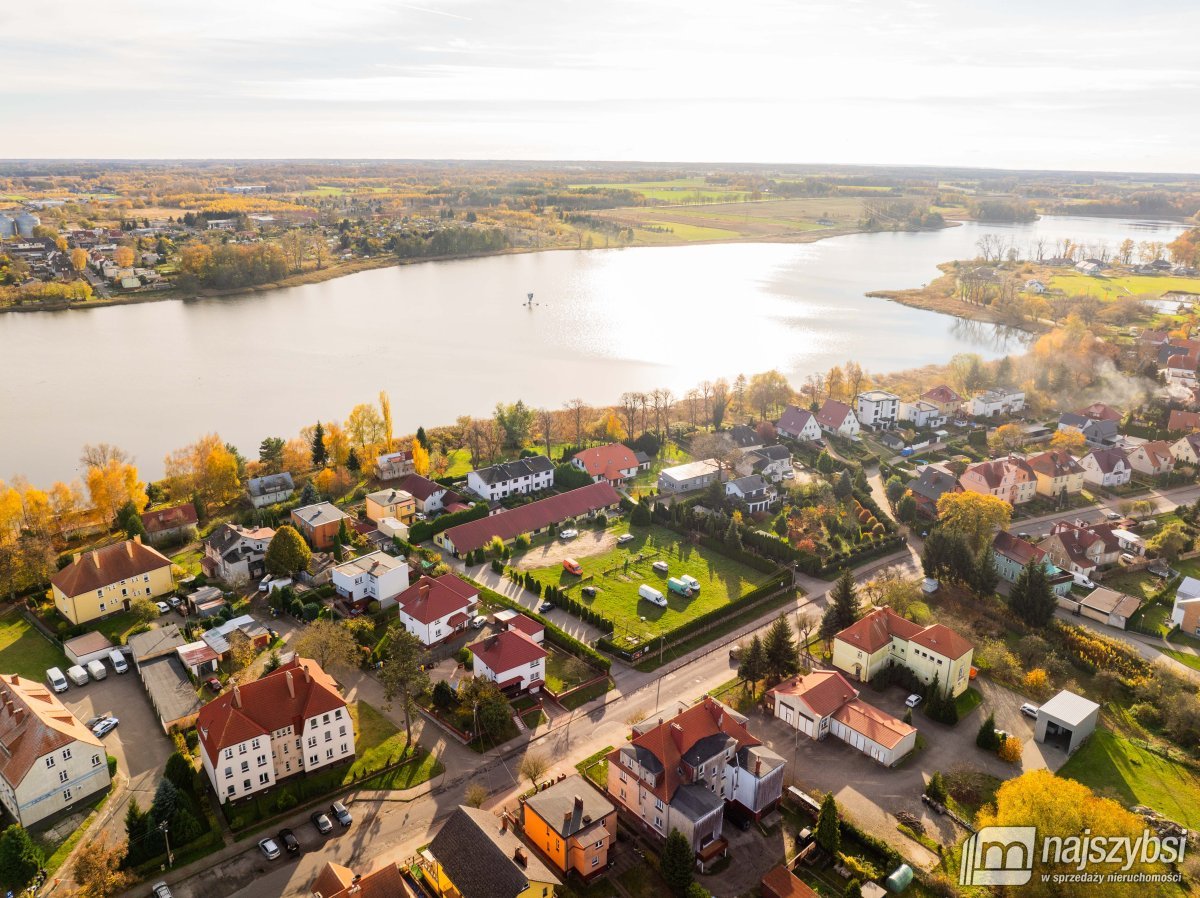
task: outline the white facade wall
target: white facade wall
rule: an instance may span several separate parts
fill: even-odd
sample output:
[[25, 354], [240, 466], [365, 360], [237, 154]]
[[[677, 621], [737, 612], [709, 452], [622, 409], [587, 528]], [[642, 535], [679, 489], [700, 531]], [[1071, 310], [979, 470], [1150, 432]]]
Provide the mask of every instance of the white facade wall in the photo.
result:
[[1126, 460], [1121, 460], [1116, 463], [1111, 472], [1102, 472], [1093, 455], [1089, 454], [1080, 459], [1080, 463], [1084, 470], [1084, 478], [1087, 482], [1102, 486], [1120, 486], [1129, 483], [1132, 473], [1132, 468]]
[[910, 422], [917, 428], [939, 427], [945, 423], [945, 417], [935, 405], [920, 400], [913, 402], [900, 402], [899, 407], [899, 419]]
[[491, 501], [517, 494], [525, 494], [551, 488], [554, 482], [553, 469], [540, 473], [523, 475], [511, 479], [490, 484], [484, 482], [475, 471], [469, 473], [467, 479], [468, 489]]
[[880, 396], [870, 393], [857, 396], [856, 412], [861, 425], [878, 426], [891, 423], [897, 420], [899, 413], [899, 397], [891, 394]]
[[901, 740], [895, 748], [888, 748], [835, 719], [831, 723], [831, 731], [833, 735], [885, 766], [891, 766], [915, 747], [915, 731]]
[[82, 799], [107, 789], [111, 782], [108, 771], [106, 754], [103, 748], [77, 739], [68, 745], [38, 757], [21, 781], [14, 784], [0, 778], [0, 802], [22, 826], [28, 827], [77, 803]]
[[535, 681], [545, 681], [544, 659], [534, 659], [529, 662], [504, 671], [494, 671], [485, 664], [478, 656], [473, 654], [473, 674], [478, 677], [484, 677], [498, 683], [506, 682], [519, 675], [521, 678], [520, 689], [525, 690], [529, 688], [529, 684]]
[[339, 566], [332, 569], [332, 583], [339, 592], [353, 601], [376, 599], [380, 602], [381, 608], [388, 608], [395, 604], [395, 597], [409, 586], [409, 570], [407, 564], [402, 564], [397, 567], [378, 576], [372, 573], [360, 572], [353, 576]]
[[426, 647], [444, 640], [456, 630], [449, 625], [449, 619], [460, 612], [464, 612], [470, 615], [476, 604], [474, 598], [469, 606], [455, 611], [427, 624], [420, 621], [406, 614], [402, 607], [399, 611], [399, 619], [403, 627], [410, 633], [417, 636]]

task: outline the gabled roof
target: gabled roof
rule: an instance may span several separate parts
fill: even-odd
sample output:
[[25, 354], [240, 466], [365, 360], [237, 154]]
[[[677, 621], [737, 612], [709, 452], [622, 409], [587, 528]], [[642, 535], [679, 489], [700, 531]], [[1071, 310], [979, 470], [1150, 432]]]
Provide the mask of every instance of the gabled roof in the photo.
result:
[[439, 492], [446, 492], [448, 497], [450, 491], [444, 486], [420, 475], [414, 474], [407, 474], [397, 482], [397, 489], [407, 492], [416, 499], [423, 502]]
[[1120, 421], [1123, 416], [1121, 412], [1114, 408], [1102, 402], [1095, 402], [1085, 408], [1078, 410], [1077, 414], [1089, 419]]
[[841, 706], [833, 715], [835, 719], [886, 748], [893, 748], [909, 735], [915, 731], [914, 727], [859, 699], [854, 699]]
[[38, 760], [48, 754], [79, 741], [103, 754], [103, 744], [59, 700], [44, 684], [11, 674], [0, 675], [0, 776], [15, 789]]
[[819, 425], [826, 428], [837, 429], [847, 420], [847, 416], [854, 416], [853, 410], [846, 404], [836, 400], [827, 399], [815, 417]]
[[959, 483], [953, 474], [932, 465], [928, 465], [920, 470], [917, 477], [907, 484], [907, 488], [915, 494], [919, 495], [935, 503], [945, 492], [953, 492]]
[[51, 581], [66, 597], [74, 597], [88, 593], [120, 581], [149, 573], [172, 565], [171, 561], [155, 549], [136, 540], [128, 540], [84, 553], [53, 577]]
[[349, 516], [329, 502], [321, 502], [293, 510], [292, 515], [307, 526], [313, 528], [332, 523], [336, 523], [349, 518]]
[[762, 445], [763, 439], [754, 428], [744, 424], [740, 424], [732, 427], [728, 433], [728, 436], [732, 441], [735, 446], [745, 449], [750, 447]]
[[142, 513], [140, 517], [144, 528], [148, 534], [156, 533], [191, 526], [195, 526], [198, 522], [198, 516], [194, 505], [190, 502], [181, 505]]
[[726, 487], [730, 486], [735, 487], [738, 491], [744, 495], [766, 490], [767, 484], [765, 480], [760, 476], [756, 474], [752, 474], [744, 477], [740, 477], [727, 482]]
[[818, 894], [792, 873], [785, 864], [780, 864], [763, 876], [760, 882], [760, 887], [764, 895], [768, 894], [777, 898], [818, 898]]
[[256, 497], [279, 492], [290, 491], [295, 488], [291, 474], [286, 472], [250, 479], [247, 484], [249, 494]]
[[423, 575], [396, 597], [397, 606], [408, 616], [426, 625], [457, 612], [466, 612], [474, 603], [478, 595], [477, 589], [453, 573], [448, 573], [436, 578]]
[[613, 443], [607, 445], [585, 449], [575, 454], [573, 458], [583, 465], [585, 472], [594, 477], [601, 476], [610, 480], [623, 478], [622, 470], [637, 469], [638, 461], [632, 450], [620, 443]]
[[552, 471], [554, 467], [552, 462], [547, 456], [535, 455], [529, 457], [501, 463], [491, 466], [475, 470], [474, 474], [487, 484], [491, 485], [515, 480], [523, 476], [542, 474]]
[[925, 628], [909, 639], [909, 642], [923, 647], [928, 650], [942, 655], [952, 660], [956, 660], [973, 651], [973, 647], [971, 643], [951, 629], [940, 623], [936, 623]]
[[919, 625], [905, 619], [888, 607], [882, 607], [874, 610], [833, 637], [870, 654], [887, 646], [894, 636], [909, 641], [922, 629]]
[[618, 504], [621, 498], [608, 482], [598, 482], [477, 520], [464, 523], [448, 529], [445, 533], [460, 554], [482, 547], [496, 534], [506, 542], [523, 533], [529, 533], [570, 517], [576, 517]]
[[1164, 440], [1153, 440], [1133, 447], [1131, 451], [1135, 452], [1139, 450], [1145, 452], [1148, 460], [1154, 467], [1160, 467], [1165, 464], [1173, 464], [1174, 458], [1171, 452], [1171, 443]]
[[1025, 460], [1013, 456], [972, 464], [964, 471], [963, 478], [969, 475], [978, 476], [991, 490], [1001, 486], [1005, 477], [1010, 476], [1017, 482], [1031, 482], [1036, 480], [1036, 476], [1030, 466]]
[[1171, 410], [1167, 427], [1168, 431], [1183, 431], [1200, 429], [1200, 412], [1187, 411], [1181, 410]]
[[1031, 456], [1026, 459], [1027, 465], [1037, 473], [1054, 478], [1083, 473], [1083, 468], [1066, 449], [1057, 449]]
[[941, 405], [963, 402], [963, 398], [948, 386], [943, 384], [932, 388], [921, 395], [920, 398], [924, 400]]
[[1116, 448], [1098, 448], [1090, 451], [1084, 458], [1092, 457], [1100, 471], [1104, 473], [1112, 473], [1120, 463], [1127, 463], [1127, 457], [1124, 450]]
[[1030, 560], [1040, 561], [1045, 558], [1046, 552], [1035, 545], [1006, 531], [1001, 530], [997, 533], [993, 543], [994, 551], [1011, 559], [1022, 567], [1026, 566]]
[[544, 633], [544, 625], [541, 623], [523, 614], [518, 613], [507, 622], [510, 629], [515, 629], [531, 637]]
[[231, 549], [241, 543], [244, 539], [269, 541], [275, 536], [275, 531], [271, 528], [265, 527], [252, 529], [244, 528], [239, 525], [230, 523], [224, 523], [214, 530], [205, 541], [210, 546], [223, 556]]
[[1142, 602], [1135, 597], [1099, 585], [1087, 596], [1082, 599], [1080, 605], [1104, 614], [1114, 614], [1126, 618], [1131, 617], [1141, 606]]
[[546, 658], [548, 652], [519, 629], [507, 629], [468, 646], [472, 654], [476, 656], [492, 671], [498, 676], [530, 662]]
[[356, 875], [351, 869], [328, 861], [312, 884], [311, 891], [323, 898], [410, 898], [412, 894], [395, 860], [366, 874]]
[[858, 691], [839, 671], [829, 670], [814, 670], [808, 674], [794, 677], [781, 683], [772, 689], [768, 694], [794, 696], [803, 702], [820, 718], [831, 716], [835, 710], [847, 701], [858, 696]]
[[1173, 447], [1185, 442], [1192, 450], [1194, 454], [1200, 457], [1200, 432], [1187, 434], [1173, 445]]
[[463, 898], [514, 898], [526, 890], [533, 881], [559, 885], [559, 879], [539, 858], [514, 835], [510, 827], [501, 828], [501, 822], [492, 812], [460, 806], [451, 815], [428, 846], [430, 852]]
[[790, 433], [800, 434], [813, 416], [810, 412], [793, 405], [788, 405], [776, 425], [778, 429]]

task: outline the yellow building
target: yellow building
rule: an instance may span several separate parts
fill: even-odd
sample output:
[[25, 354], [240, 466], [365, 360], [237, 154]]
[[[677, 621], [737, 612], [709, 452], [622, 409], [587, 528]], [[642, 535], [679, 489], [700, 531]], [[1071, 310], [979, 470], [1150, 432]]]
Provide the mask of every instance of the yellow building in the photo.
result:
[[940, 687], [954, 697], [967, 690], [974, 647], [957, 633], [941, 624], [923, 627], [904, 618], [887, 607], [872, 611], [834, 637], [832, 660], [834, 666], [860, 682], [867, 682], [890, 662], [909, 669], [924, 684], [932, 684], [936, 677]]
[[52, 594], [57, 610], [73, 624], [81, 624], [129, 609], [131, 602], [138, 598], [155, 598], [172, 592], [175, 587], [172, 572], [172, 562], [154, 548], [142, 544], [139, 536], [130, 540], [75, 555], [73, 561], [52, 579]]
[[443, 898], [553, 898], [560, 883], [554, 872], [541, 861], [537, 855], [516, 836], [505, 817], [498, 817], [489, 811], [460, 806], [450, 817], [426, 850], [423, 864], [439, 896]]
[[608, 865], [610, 852], [616, 841], [617, 819], [616, 807], [577, 774], [566, 778], [524, 800], [522, 804], [522, 826], [525, 838], [547, 857], [558, 871], [565, 873], [573, 871], [585, 881], [603, 872]]
[[365, 512], [368, 519], [376, 523], [387, 517], [395, 518], [406, 524], [410, 523], [416, 513], [415, 499], [411, 494], [403, 490], [389, 489], [383, 489], [367, 495], [365, 499]]
[[1084, 469], [1066, 450], [1061, 449], [1050, 451], [1029, 457], [1026, 462], [1033, 470], [1037, 478], [1036, 494], [1052, 498], [1056, 498], [1063, 493], [1071, 495], [1081, 492], [1084, 486]]

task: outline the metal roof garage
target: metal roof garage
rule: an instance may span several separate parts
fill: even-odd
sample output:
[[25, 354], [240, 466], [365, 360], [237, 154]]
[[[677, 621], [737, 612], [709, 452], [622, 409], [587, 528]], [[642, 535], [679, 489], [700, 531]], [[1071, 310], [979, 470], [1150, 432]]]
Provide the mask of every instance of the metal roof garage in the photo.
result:
[[1086, 698], [1064, 690], [1060, 692], [1040, 707], [1035, 726], [1035, 740], [1061, 749], [1070, 754], [1094, 731], [1098, 721], [1100, 706]]

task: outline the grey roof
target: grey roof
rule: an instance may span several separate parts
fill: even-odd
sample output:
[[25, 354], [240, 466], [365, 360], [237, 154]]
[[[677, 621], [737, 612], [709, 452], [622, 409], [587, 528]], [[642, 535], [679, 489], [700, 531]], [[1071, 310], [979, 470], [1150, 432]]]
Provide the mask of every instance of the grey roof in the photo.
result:
[[315, 504], [296, 509], [292, 513], [309, 526], [314, 528], [323, 524], [337, 522], [350, 517], [329, 502], [320, 502]]
[[724, 806], [724, 800], [707, 788], [696, 784], [686, 784], [679, 787], [670, 801], [671, 809], [680, 813], [692, 821], [697, 821]]
[[199, 712], [202, 705], [182, 663], [176, 654], [172, 653], [140, 663], [139, 670], [147, 691], [160, 719], [166, 724], [188, 717]]
[[[638, 745], [626, 744], [619, 749], [621, 753], [631, 758], [644, 769], [655, 775], [663, 772], [663, 765], [654, 753], [642, 746]], [[633, 731], [637, 732], [636, 725]], [[656, 721], [652, 726], [657, 726]]]
[[762, 445], [763, 439], [754, 428], [747, 425], [736, 425], [729, 431], [729, 435], [735, 445], [741, 448]]
[[127, 643], [136, 663], [163, 655], [173, 653], [176, 648], [185, 644], [186, 640], [181, 635], [177, 626], [173, 623], [128, 637]]
[[[531, 881], [559, 884], [558, 878], [532, 851], [516, 838], [511, 829], [500, 832], [500, 822], [492, 812], [460, 806], [453, 813], [429, 845], [429, 850], [463, 898], [514, 898], [528, 888]], [[526, 861], [523, 867], [514, 859], [519, 850]]]
[[728, 482], [744, 494], [748, 494], [765, 490], [767, 485], [763, 478], [756, 474], [735, 479]]
[[696, 766], [724, 752], [731, 742], [736, 744], [736, 739], [724, 733], [718, 733], [698, 739], [681, 757], [683, 761], [692, 767]]
[[635, 457], [639, 464], [647, 464], [651, 462], [651, 458], [650, 455], [643, 451], [638, 450], [634, 452]]
[[268, 475], [263, 477], [252, 478], [248, 481], [247, 488], [251, 496], [257, 496], [293, 490], [294, 484], [290, 473], [284, 472], [279, 474]]
[[764, 745], [756, 746], [743, 746], [736, 754], [737, 760], [740, 767], [753, 773], [757, 764], [761, 763], [759, 778], [771, 771], [783, 766], [785, 762], [782, 757]]
[[545, 473], [553, 470], [554, 466], [552, 462], [547, 456], [536, 455], [525, 458], [499, 464], [475, 470], [475, 474], [488, 485], [510, 481], [525, 476]]
[[755, 449], [752, 454], [760, 455], [775, 461], [790, 459], [791, 455], [790, 451], [785, 446], [776, 444]]
[[393, 488], [386, 488], [368, 494], [365, 498], [375, 502], [380, 505], [386, 506], [400, 503], [415, 499], [413, 495], [407, 491]]
[[924, 468], [919, 472], [918, 477], [908, 483], [907, 488], [911, 491], [935, 502], [945, 493], [954, 489], [957, 481], [953, 475], [931, 465]]
[[1040, 712], [1071, 725], [1078, 725], [1091, 715], [1099, 710], [1099, 705], [1081, 696], [1064, 690], [1060, 692], [1048, 701], [1041, 705]]
[[615, 806], [592, 788], [580, 775], [575, 774], [532, 796], [526, 800], [525, 805], [531, 808], [564, 839], [569, 837], [613, 812]]

